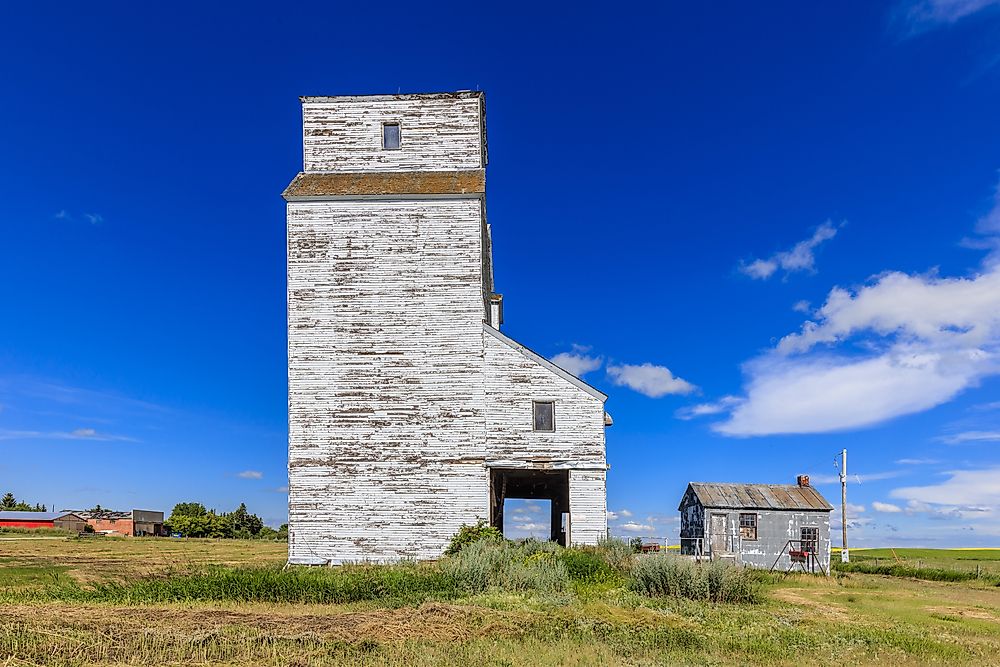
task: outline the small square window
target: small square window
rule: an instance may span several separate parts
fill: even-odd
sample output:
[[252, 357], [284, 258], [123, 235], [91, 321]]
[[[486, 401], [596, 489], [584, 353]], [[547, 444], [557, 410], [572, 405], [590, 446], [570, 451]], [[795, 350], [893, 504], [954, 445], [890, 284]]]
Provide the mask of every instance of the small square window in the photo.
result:
[[555, 430], [554, 419], [554, 402], [543, 402], [535, 401], [533, 404], [533, 431], [551, 432]]
[[399, 150], [401, 144], [400, 123], [383, 123], [383, 148], [386, 150]]
[[740, 513], [740, 534], [742, 539], [749, 540], [757, 540], [757, 514], [753, 513]]
[[818, 551], [819, 529], [815, 527], [802, 527], [800, 530], [800, 550], [812, 553], [816, 553]]

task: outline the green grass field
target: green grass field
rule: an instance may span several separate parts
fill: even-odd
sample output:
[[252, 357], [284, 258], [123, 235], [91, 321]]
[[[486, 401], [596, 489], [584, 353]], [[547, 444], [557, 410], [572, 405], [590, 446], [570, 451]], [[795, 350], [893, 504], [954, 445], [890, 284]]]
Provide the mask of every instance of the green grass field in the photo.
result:
[[[1000, 549], [954, 549], [948, 550], [899, 548], [901, 549], [850, 549], [851, 562], [887, 564], [898, 563], [914, 567], [949, 569], [975, 572], [977, 568], [984, 573], [1000, 575]], [[839, 552], [835, 552], [835, 556], [839, 558]]]
[[[484, 586], [473, 591], [442, 588], [421, 566], [367, 572], [361, 579], [335, 569], [282, 573], [286, 544], [265, 542], [147, 539], [4, 539], [0, 539], [0, 665], [150, 665], [173, 664], [232, 665], [627, 665], [992, 664], [1000, 650], [1000, 588], [986, 580], [944, 582], [852, 573], [821, 577], [798, 574], [762, 576], [761, 600], [755, 604], [714, 603], [671, 597], [646, 597], [609, 578], [574, 579], [570, 588], [516, 592]], [[939, 567], [997, 566], [997, 551], [896, 550], [897, 557]], [[354, 593], [336, 598], [309, 597], [300, 592], [353, 590], [361, 584], [400, 595]], [[881, 551], [852, 551], [852, 562], [882, 559]], [[319, 603], [311, 599], [343, 599], [349, 602]], [[270, 601], [260, 600], [264, 586]]]

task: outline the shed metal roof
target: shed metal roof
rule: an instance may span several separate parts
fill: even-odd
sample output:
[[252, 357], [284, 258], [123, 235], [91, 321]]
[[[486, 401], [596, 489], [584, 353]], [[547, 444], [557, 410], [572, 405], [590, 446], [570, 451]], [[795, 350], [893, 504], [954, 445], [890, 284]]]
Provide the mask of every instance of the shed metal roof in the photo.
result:
[[690, 483], [689, 487], [704, 507], [742, 509], [802, 510], [813, 511], [830, 511], [834, 509], [817, 490], [810, 486], [762, 484], [714, 483]]
[[0, 511], [0, 521], [6, 520], [9, 521], [51, 521], [72, 514], [68, 511], [56, 512], [15, 511]]

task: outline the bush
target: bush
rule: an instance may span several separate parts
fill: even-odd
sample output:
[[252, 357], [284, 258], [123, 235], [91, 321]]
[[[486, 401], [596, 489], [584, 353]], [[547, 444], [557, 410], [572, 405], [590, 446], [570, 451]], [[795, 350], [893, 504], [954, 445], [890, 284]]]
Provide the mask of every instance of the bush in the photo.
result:
[[485, 540], [493, 542], [502, 542], [504, 539], [502, 532], [498, 529], [492, 526], [487, 526], [484, 520], [480, 519], [475, 525], [469, 525], [463, 524], [457, 533], [452, 537], [449, 545], [445, 552], [446, 555], [453, 555], [457, 554], [464, 548], [469, 545], [479, 541]]
[[582, 547], [578, 548], [565, 549], [558, 553], [558, 558], [565, 566], [569, 575], [573, 580], [591, 583], [602, 583], [611, 581], [617, 578], [615, 573], [600, 552], [595, 547]]
[[618, 573], [625, 575], [630, 573], [634, 565], [636, 558], [635, 551], [631, 545], [620, 539], [607, 539], [599, 542], [595, 550], [605, 561], [611, 569]]
[[656, 554], [638, 558], [633, 568], [629, 586], [633, 591], [651, 597], [675, 597], [714, 602], [755, 602], [759, 598], [758, 585], [753, 571], [720, 561], [698, 563], [670, 554]]
[[442, 571], [465, 590], [471, 593], [479, 593], [494, 589], [519, 592], [533, 591], [540, 592], [558, 592], [568, 589], [569, 575], [565, 566], [551, 549], [539, 547], [540, 543], [530, 541], [520, 544], [505, 541], [479, 540], [468, 544], [457, 554], [441, 561]]

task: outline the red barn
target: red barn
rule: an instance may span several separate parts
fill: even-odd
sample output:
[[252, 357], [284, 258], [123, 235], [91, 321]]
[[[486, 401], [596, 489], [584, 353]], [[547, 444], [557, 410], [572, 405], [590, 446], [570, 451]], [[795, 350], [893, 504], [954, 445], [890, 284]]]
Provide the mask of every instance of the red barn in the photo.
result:
[[70, 512], [1, 511], [0, 512], [0, 528], [51, 529], [59, 529], [77, 532], [83, 531], [86, 521], [77, 515]]

